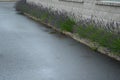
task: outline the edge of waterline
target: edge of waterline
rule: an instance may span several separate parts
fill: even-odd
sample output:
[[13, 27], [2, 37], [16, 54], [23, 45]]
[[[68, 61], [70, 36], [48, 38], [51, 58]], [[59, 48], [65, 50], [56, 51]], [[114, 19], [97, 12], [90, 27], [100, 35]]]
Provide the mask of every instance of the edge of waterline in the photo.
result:
[[63, 34], [70, 37], [78, 42], [79, 42], [89, 47], [95, 51], [100, 52], [102, 54], [106, 55], [111, 58], [116, 59], [114, 60], [120, 61], [120, 56], [116, 55], [114, 54], [116, 53], [111, 52], [105, 47], [99, 45], [95, 42], [93, 42], [87, 39], [83, 38], [81, 38], [76, 34], [71, 33], [66, 31], [61, 31], [63, 30], [58, 29], [54, 26], [44, 22], [39, 19], [35, 17], [30, 15], [31, 14], [25, 13], [22, 14], [24, 15], [36, 21], [37, 21], [46, 26], [53, 29], [54, 30]]

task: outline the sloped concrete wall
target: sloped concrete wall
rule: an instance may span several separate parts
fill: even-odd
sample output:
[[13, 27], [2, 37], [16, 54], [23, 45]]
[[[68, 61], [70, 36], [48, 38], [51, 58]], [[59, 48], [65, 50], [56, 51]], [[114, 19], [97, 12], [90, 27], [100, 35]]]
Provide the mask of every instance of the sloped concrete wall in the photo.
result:
[[51, 7], [55, 10], [64, 10], [68, 12], [74, 13], [77, 17], [78, 18], [80, 18], [81, 14], [84, 17], [88, 18], [92, 18], [90, 17], [93, 16], [98, 19], [102, 19], [106, 21], [110, 21], [113, 20], [119, 22], [120, 22], [120, 8], [119, 4], [120, 6], [119, 2], [105, 2], [107, 3], [103, 2], [103, 3], [99, 0], [95, 1], [97, 0], [65, 0], [67, 1], [63, 0], [27, 0], [28, 3], [32, 3], [38, 5], [38, 7], [40, 3], [41, 4], [45, 6], [46, 7]]

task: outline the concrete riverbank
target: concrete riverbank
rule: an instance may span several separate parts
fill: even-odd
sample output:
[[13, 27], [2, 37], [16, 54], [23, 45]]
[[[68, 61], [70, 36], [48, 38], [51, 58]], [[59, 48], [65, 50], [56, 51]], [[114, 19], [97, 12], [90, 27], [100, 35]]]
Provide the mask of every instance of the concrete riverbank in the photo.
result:
[[45, 7], [52, 7], [52, 9], [62, 11], [66, 11], [70, 13], [74, 13], [77, 19], [77, 20], [81, 18], [81, 16], [87, 18], [92, 18], [90, 17], [94, 18], [92, 19], [103, 20], [107, 22], [115, 21], [120, 22], [120, 2], [116, 0], [114, 1], [103, 0], [105, 1], [101, 0], [25, 0], [28, 2], [26, 3], [31, 3], [39, 6], [41, 4]]

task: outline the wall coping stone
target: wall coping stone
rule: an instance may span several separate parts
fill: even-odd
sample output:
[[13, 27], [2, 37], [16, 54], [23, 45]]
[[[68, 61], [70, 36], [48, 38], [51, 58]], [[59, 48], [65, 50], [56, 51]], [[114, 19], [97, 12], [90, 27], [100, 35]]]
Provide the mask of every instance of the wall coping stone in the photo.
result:
[[80, 1], [76, 0], [58, 0], [61, 1], [67, 2], [78, 3], [84, 3], [84, 0], [78, 0]]
[[96, 1], [96, 5], [100, 5], [107, 6], [120, 7], [120, 2], [114, 1]]

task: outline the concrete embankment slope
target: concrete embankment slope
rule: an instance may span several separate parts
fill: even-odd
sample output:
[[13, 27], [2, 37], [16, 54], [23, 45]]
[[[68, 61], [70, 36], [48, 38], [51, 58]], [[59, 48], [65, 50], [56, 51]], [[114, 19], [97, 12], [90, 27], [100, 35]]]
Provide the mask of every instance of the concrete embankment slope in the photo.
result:
[[104, 19], [102, 20], [109, 21], [113, 20], [119, 22], [120, 22], [120, 2], [115, 1], [113, 2], [114, 1], [105, 2], [98, 0], [100, 1], [96, 0], [27, 0], [28, 3], [33, 3], [39, 6], [39, 4], [41, 4], [45, 6], [46, 7], [51, 7], [56, 10], [56, 9], [59, 10], [63, 10], [73, 13], [78, 17], [76, 18], [80, 18], [81, 16], [82, 14], [82, 16], [87, 18], [91, 18], [91, 16], [97, 18], [99, 20]]

